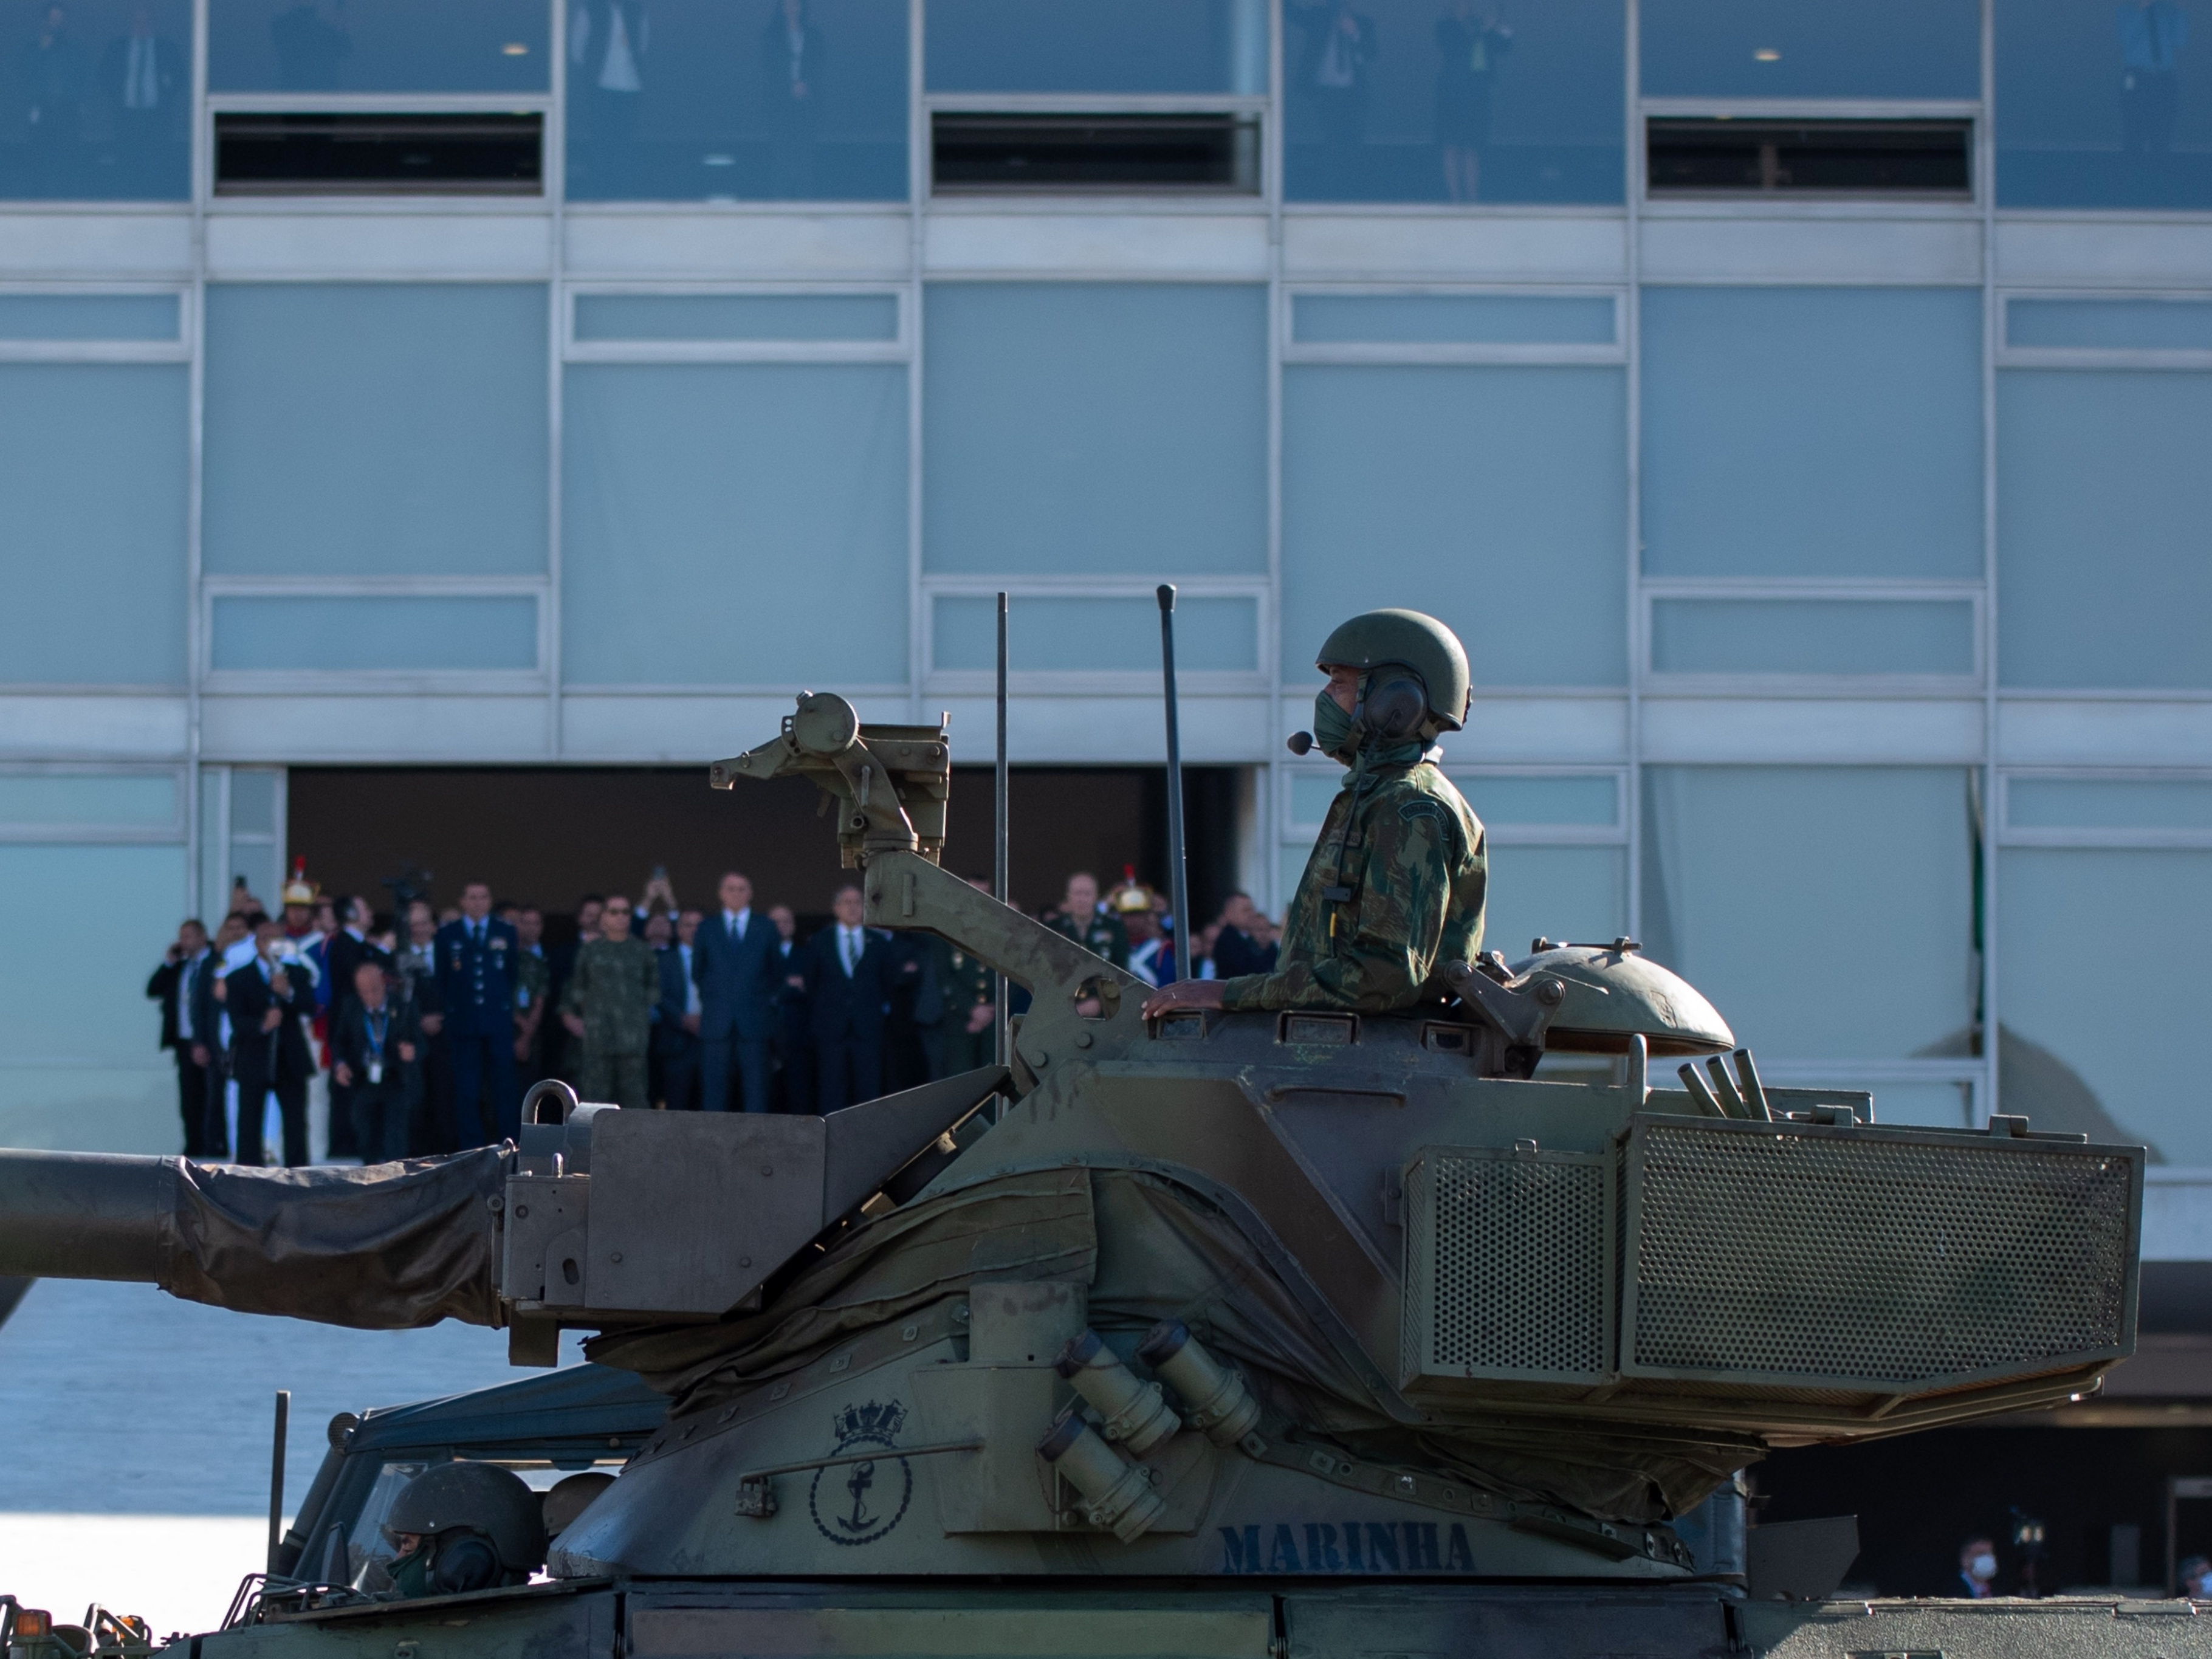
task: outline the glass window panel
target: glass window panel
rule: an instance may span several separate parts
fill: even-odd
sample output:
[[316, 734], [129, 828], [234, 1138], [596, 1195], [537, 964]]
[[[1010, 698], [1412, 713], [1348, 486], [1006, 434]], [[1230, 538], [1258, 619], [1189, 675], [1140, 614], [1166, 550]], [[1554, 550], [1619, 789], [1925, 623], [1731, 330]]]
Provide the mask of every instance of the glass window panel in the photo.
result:
[[1969, 601], [1802, 599], [1662, 599], [1652, 603], [1651, 666], [1655, 672], [1784, 675], [1972, 675], [1974, 666], [1974, 609]]
[[0, 295], [0, 339], [23, 341], [140, 341], [177, 342], [180, 330], [179, 296], [174, 295]]
[[1516, 844], [1490, 847], [1484, 948], [1499, 950], [1510, 962], [1525, 957], [1537, 937], [1585, 942], [1608, 941], [1620, 936], [1625, 927], [1625, 849], [1615, 847], [1560, 847]]
[[1616, 338], [1615, 303], [1610, 297], [1551, 297], [1483, 295], [1305, 295], [1293, 299], [1293, 334], [1297, 343], [1613, 343]]
[[1966, 1083], [1937, 1081], [1874, 1081], [1836, 1085], [1868, 1088], [1874, 1097], [1875, 1122], [1888, 1125], [1908, 1125], [1946, 1128], [1972, 1127], [1972, 1087]]
[[1487, 775], [1455, 777], [1454, 781], [1485, 825], [1541, 825], [1616, 826], [1620, 820], [1618, 783], [1613, 776]]
[[1317, 827], [1325, 821], [1328, 807], [1343, 787], [1346, 775], [1340, 771], [1325, 774], [1293, 773], [1291, 784], [1291, 819], [1296, 825]]
[[1291, 200], [1618, 204], [1623, 198], [1624, 9], [1613, 0], [1288, 0], [1284, 50], [1285, 195]]
[[2087, 1133], [2093, 1140], [2146, 1143], [2157, 1158], [2193, 1167], [2212, 1164], [2206, 1128], [2203, 1071], [2194, 1036], [2203, 1027], [2203, 990], [2187, 973], [2084, 972], [2084, 964], [2125, 960], [2146, 941], [2185, 939], [2212, 918], [2212, 852], [2008, 848], [2000, 854], [1996, 945], [2000, 994], [1999, 1110], [2026, 1114], [2037, 1128]]
[[756, 341], [893, 341], [897, 337], [897, 301], [894, 295], [581, 295], [575, 301], [575, 338], [580, 342], [616, 341], [751, 342]]
[[1029, 93], [1231, 94], [1265, 95], [1267, 78], [1267, 0], [933, 0], [927, 9], [926, 73], [933, 92]]
[[2147, 830], [2212, 830], [2212, 780], [2120, 780], [2018, 778], [2009, 779], [2007, 788], [2007, 825], [2013, 829], [2066, 828]]
[[[1110, 598], [1013, 597], [1009, 602], [1008, 646], [1010, 668], [1015, 672], [1160, 672], [1161, 640], [1158, 605], [1152, 597]], [[1179, 672], [1255, 672], [1258, 666], [1257, 600], [1237, 597], [1178, 598], [1176, 611], [1176, 662]], [[994, 671], [996, 664], [996, 599], [981, 596], [944, 596], [934, 601], [933, 666], [939, 671]]]
[[567, 193], [573, 199], [751, 200], [787, 199], [904, 200], [908, 194], [908, 9], [905, 0], [799, 0], [796, 35], [782, 0], [620, 0], [624, 52], [614, 50], [613, 0], [554, 0], [569, 6]]
[[123, 775], [18, 774], [0, 775], [0, 824], [19, 829], [47, 825], [104, 826], [124, 829], [172, 829], [182, 825], [173, 775]]
[[214, 919], [224, 913], [230, 885], [222, 838], [222, 793], [225, 769], [207, 767], [201, 771], [199, 780], [200, 815], [199, 823], [199, 909], [212, 928]]
[[1652, 288], [1643, 295], [1644, 568], [1648, 574], [1980, 578], [1983, 569], [1980, 295], [1966, 289]]
[[1711, 1000], [1742, 1042], [1771, 1059], [1906, 1058], [1962, 1053], [1975, 1005], [1972, 830], [1966, 774], [1952, 769], [1656, 767], [1646, 769], [1642, 933], [1650, 957], [1681, 974]]
[[[5, 120], [0, 120], [0, 199], [182, 200], [189, 194], [191, 9], [184, 0], [70, 0], [66, 7], [26, 3], [0, 11], [0, 64], [6, 65]], [[56, 10], [62, 15], [58, 29], [49, 26]]]
[[2212, 301], [2149, 300], [2121, 301], [2032, 300], [2014, 298], [2008, 302], [2006, 313], [2007, 343], [2014, 347], [2126, 349], [2212, 349]]
[[1979, 8], [1975, 0], [1860, 0], [1848, 6], [1778, 6], [1770, 0], [1644, 0], [1639, 14], [1642, 92], [1648, 96], [1977, 100], [1980, 95]]
[[0, 655], [0, 679], [25, 684], [178, 684], [184, 680], [188, 465], [187, 369], [182, 365], [0, 364], [0, 514], [8, 555], [8, 647]]
[[576, 365], [567, 370], [564, 428], [563, 672], [570, 682], [611, 684], [878, 684], [904, 680], [908, 671], [908, 395], [902, 365]]
[[231, 773], [230, 832], [233, 836], [268, 837], [276, 834], [278, 772], [264, 769], [236, 769]]
[[1137, 569], [1186, 574], [1263, 572], [1267, 567], [1267, 336], [1265, 289], [1241, 285], [944, 283], [927, 294], [925, 562], [932, 571], [1068, 574]]
[[2006, 0], [1995, 9], [1996, 176], [1999, 205], [2014, 207], [2131, 207], [2186, 209], [2212, 206], [2212, 78], [2209, 78], [2205, 18], [2178, 0]]
[[543, 92], [550, 86], [550, 12], [547, 0], [380, 0], [374, 5], [347, 5], [343, 0], [210, 0], [210, 88], [217, 92]]
[[1414, 606], [1443, 618], [1465, 641], [1479, 684], [1615, 685], [1625, 680], [1625, 398], [1622, 372], [1608, 368], [1344, 366], [1298, 366], [1284, 371], [1283, 672], [1296, 684], [1311, 674], [1314, 651], [1352, 605], [1346, 582], [1357, 572], [1357, 605]]
[[[446, 671], [530, 671], [538, 667], [537, 601], [527, 596], [418, 597], [384, 596], [315, 597], [225, 596], [215, 599], [211, 666], [217, 671], [366, 672]], [[234, 776], [234, 829], [238, 826]]]
[[[33, 843], [0, 845], [0, 878], [9, 893], [14, 927], [38, 945], [0, 954], [0, 1051], [12, 1061], [142, 1063], [154, 1052], [142, 975], [159, 960], [186, 902], [185, 850], [181, 845], [76, 846]], [[142, 964], [136, 975], [120, 970], [123, 964]], [[169, 1128], [176, 1126], [172, 1085]]]
[[207, 295], [204, 567], [212, 573], [302, 574], [530, 574], [545, 569], [547, 535], [546, 289], [536, 285], [341, 283], [213, 285]]
[[2033, 688], [2212, 688], [2212, 563], [2203, 553], [2212, 537], [2212, 471], [2205, 465], [2203, 434], [2212, 428], [2212, 374], [2008, 371], [1998, 377], [1999, 665], [2004, 684]]

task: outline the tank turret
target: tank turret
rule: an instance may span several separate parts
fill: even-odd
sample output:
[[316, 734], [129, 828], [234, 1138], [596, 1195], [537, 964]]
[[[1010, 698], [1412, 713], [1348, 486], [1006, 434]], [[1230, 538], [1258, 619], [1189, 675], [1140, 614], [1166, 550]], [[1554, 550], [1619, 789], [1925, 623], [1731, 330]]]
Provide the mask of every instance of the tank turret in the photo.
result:
[[[939, 869], [951, 745], [943, 727], [863, 726], [842, 698], [808, 694], [772, 742], [713, 767], [714, 786], [799, 775], [823, 787], [873, 926], [937, 933], [1030, 990], [1006, 1071], [992, 1066], [819, 1119], [630, 1113], [586, 1105], [501, 1148], [404, 1166], [309, 1173], [208, 1170], [179, 1161], [0, 1153], [0, 1271], [149, 1279], [201, 1300], [366, 1325], [459, 1317], [508, 1328], [517, 1358], [548, 1360], [560, 1328], [592, 1330], [592, 1358], [641, 1375], [671, 1399], [670, 1417], [552, 1547], [550, 1569], [565, 1579], [1305, 1578], [1686, 1580], [1698, 1565], [1669, 1524], [1771, 1446], [1871, 1437], [2067, 1400], [2132, 1351], [2143, 1153], [1996, 1119], [1985, 1133], [1876, 1124], [1863, 1095], [1766, 1086], [1717, 1010], [1625, 939], [1449, 965], [1431, 1002], [1402, 1014], [1184, 1011], [1147, 1023], [1141, 981]], [[1546, 1073], [1553, 1052], [1612, 1055], [1609, 1073]]]

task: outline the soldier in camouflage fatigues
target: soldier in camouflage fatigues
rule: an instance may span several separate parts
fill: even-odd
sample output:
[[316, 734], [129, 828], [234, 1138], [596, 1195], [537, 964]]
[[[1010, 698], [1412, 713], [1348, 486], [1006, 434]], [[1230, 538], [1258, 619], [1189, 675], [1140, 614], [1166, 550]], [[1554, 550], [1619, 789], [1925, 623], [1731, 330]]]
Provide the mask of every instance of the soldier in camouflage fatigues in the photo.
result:
[[1335, 797], [1286, 918], [1276, 970], [1219, 981], [1225, 1009], [1334, 1008], [1376, 1014], [1413, 1006], [1443, 963], [1472, 960], [1480, 947], [1485, 914], [1487, 859], [1483, 827], [1452, 784], [1416, 745], [1373, 757]]
[[1432, 979], [1449, 961], [1471, 961], [1481, 945], [1486, 892], [1486, 849], [1482, 825], [1437, 765], [1436, 736], [1461, 727], [1470, 702], [1469, 678], [1463, 648], [1443, 624], [1417, 612], [1382, 610], [1355, 617], [1331, 634], [1316, 662], [1330, 683], [1316, 697], [1315, 735], [1292, 740], [1298, 753], [1316, 747], [1351, 769], [1291, 901], [1275, 971], [1215, 981], [1179, 981], [1146, 1000], [1147, 1018], [1191, 1006], [1252, 1011], [1308, 1006], [1387, 1014], [1443, 994]]
[[658, 963], [653, 946], [629, 933], [631, 907], [625, 898], [608, 899], [601, 917], [602, 936], [580, 947], [562, 998], [562, 1018], [571, 1035], [580, 1040], [578, 1092], [583, 1101], [613, 1102], [628, 1110], [648, 1107], [647, 1060], [653, 1008], [661, 993]]

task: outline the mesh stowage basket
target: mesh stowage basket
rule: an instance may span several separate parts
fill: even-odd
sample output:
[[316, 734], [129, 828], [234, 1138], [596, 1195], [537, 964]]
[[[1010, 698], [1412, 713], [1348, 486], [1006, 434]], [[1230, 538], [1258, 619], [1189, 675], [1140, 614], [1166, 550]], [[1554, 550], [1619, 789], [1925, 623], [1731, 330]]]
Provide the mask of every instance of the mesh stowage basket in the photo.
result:
[[1548, 1154], [1540, 1157], [1483, 1150], [1430, 1150], [1409, 1172], [1406, 1194], [1407, 1260], [1404, 1369], [1408, 1382], [1425, 1376], [1595, 1382], [1607, 1371], [1610, 1316], [1609, 1160], [1597, 1156]]
[[2130, 1157], [2105, 1149], [2053, 1143], [1813, 1133], [1645, 1121], [1630, 1139], [1624, 1176], [1627, 1212], [1620, 1366], [1628, 1374], [1907, 1391], [1948, 1378], [2036, 1369], [2041, 1362], [2119, 1354], [2130, 1340], [2129, 1291], [2136, 1168]]

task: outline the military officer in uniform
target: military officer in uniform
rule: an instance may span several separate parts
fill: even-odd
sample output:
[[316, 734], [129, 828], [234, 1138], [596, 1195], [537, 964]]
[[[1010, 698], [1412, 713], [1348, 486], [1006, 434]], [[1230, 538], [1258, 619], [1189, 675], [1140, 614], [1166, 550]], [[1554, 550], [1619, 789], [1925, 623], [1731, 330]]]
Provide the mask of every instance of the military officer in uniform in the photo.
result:
[[[513, 925], [491, 916], [492, 896], [488, 884], [472, 880], [461, 891], [462, 917], [437, 929], [434, 949], [451, 1056], [457, 1146], [464, 1149], [519, 1136], [519, 1098], [515, 1085], [514, 1028], [520, 941]], [[488, 1091], [489, 1112], [481, 1103]]]
[[1127, 969], [1130, 945], [1120, 919], [1100, 909], [1097, 879], [1088, 872], [1078, 872], [1068, 878], [1061, 907], [1042, 918], [1048, 927], [1111, 962], [1115, 967]]
[[632, 906], [627, 897], [608, 897], [600, 918], [600, 936], [580, 945], [564, 990], [562, 1005], [563, 1026], [580, 1044], [577, 1091], [583, 1101], [615, 1103], [627, 1110], [649, 1107], [647, 1063], [653, 1010], [662, 991], [658, 957], [650, 944], [631, 934]]
[[[926, 1035], [932, 1079], [943, 1078], [995, 1063], [997, 977], [986, 964], [969, 952], [933, 934], [922, 936], [927, 972], [939, 994], [942, 1012]], [[985, 878], [970, 875], [968, 884], [988, 895], [993, 884]]]
[[523, 1091], [544, 1077], [544, 1020], [550, 985], [550, 969], [542, 941], [544, 918], [535, 907], [516, 907], [512, 917], [519, 939], [514, 1049], [518, 1068], [518, 1085]]
[[1258, 1011], [1296, 1007], [1387, 1013], [1443, 996], [1437, 977], [1446, 963], [1473, 960], [1481, 946], [1486, 888], [1486, 850], [1482, 824], [1438, 768], [1437, 735], [1461, 729], [1470, 703], [1470, 678], [1463, 647], [1440, 621], [1412, 611], [1376, 610], [1346, 621], [1324, 641], [1316, 665], [1328, 682], [1317, 695], [1311, 744], [1349, 769], [1291, 903], [1274, 970], [1216, 981], [1180, 980], [1146, 1000], [1146, 1018], [1188, 1006]]

